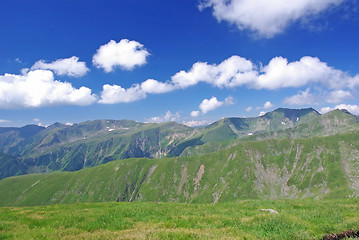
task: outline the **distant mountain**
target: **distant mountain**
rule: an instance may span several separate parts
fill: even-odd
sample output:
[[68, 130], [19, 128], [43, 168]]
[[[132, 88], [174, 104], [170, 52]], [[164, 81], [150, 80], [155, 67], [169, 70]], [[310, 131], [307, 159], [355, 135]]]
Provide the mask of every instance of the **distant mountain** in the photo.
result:
[[[355, 130], [359, 130], [359, 125], [357, 121], [357, 117], [345, 110], [335, 110], [320, 116], [317, 112], [312, 112], [307, 115], [297, 122], [288, 121], [288, 119], [284, 120], [274, 117], [270, 118], [268, 126], [275, 125], [280, 121], [282, 129], [276, 128], [278, 130], [271, 130], [270, 126], [268, 130], [250, 131], [242, 131], [242, 136], [235, 141], [212, 142], [208, 142], [200, 146], [192, 146], [185, 149], [181, 154], [181, 156], [201, 155], [211, 152], [217, 151], [221, 149], [230, 147], [244, 141], [258, 141], [272, 139], [285, 139], [308, 138], [318, 136], [328, 136]], [[269, 113], [271, 115], [277, 115], [276, 111]], [[298, 116], [294, 116], [296, 121]], [[284, 128], [287, 126], [292, 126], [289, 128]], [[281, 112], [283, 109], [277, 109]]]
[[346, 133], [324, 137], [317, 137], [302, 139], [275, 139], [259, 141], [240, 142], [235, 146], [205, 155], [199, 156], [156, 159], [135, 158], [113, 161], [109, 163], [75, 172], [59, 172], [11, 177], [0, 180], [0, 206], [38, 205], [62, 203], [117, 201], [151, 201], [209, 203], [236, 201], [252, 199], [319, 198], [341, 198], [359, 196], [359, 130]]
[[290, 109], [280, 108], [259, 117], [247, 118], [226, 118], [213, 123], [208, 126], [203, 128], [196, 134], [192, 138], [185, 140], [171, 150], [168, 155], [169, 156], [189, 155], [196, 154], [199, 147], [201, 154], [221, 149], [223, 144], [227, 144], [218, 142], [229, 141], [246, 137], [250, 135], [255, 135], [272, 131], [276, 131], [290, 128], [316, 118], [321, 115], [317, 111], [311, 108], [303, 109]]
[[203, 142], [219, 141], [224, 140], [235, 139], [250, 135], [257, 134], [262, 132], [277, 131], [294, 127], [294, 126], [299, 125], [313, 119], [317, 118], [320, 114], [312, 108], [302, 109], [290, 109], [280, 108], [259, 117], [249, 118], [226, 118], [222, 120], [216, 122], [205, 128], [202, 139]]
[[[166, 155], [174, 145], [184, 138], [192, 136], [197, 130], [188, 127], [174, 122], [170, 122], [162, 124], [146, 124], [128, 120], [115, 121], [113, 120], [95, 120], [69, 126], [57, 123], [41, 130], [26, 138], [22, 138], [17, 135], [7, 134], [4, 138], [8, 141], [2, 141], [0, 147], [4, 154], [11, 155], [19, 159], [23, 170], [17, 173], [21, 174], [52, 171], [56, 170], [73, 171], [101, 164], [118, 159], [137, 157], [159, 158]], [[0, 167], [0, 172], [4, 171]], [[8, 139], [12, 136], [13, 140]]]
[[357, 121], [357, 117], [352, 114], [346, 110], [335, 110], [330, 112], [312, 119], [311, 119], [304, 123], [289, 129], [285, 129], [277, 131], [268, 132], [256, 135], [247, 139], [256, 140], [261, 140], [271, 138], [305, 138], [317, 136], [327, 136], [349, 131], [358, 129], [359, 126]]
[[[220, 120], [204, 128], [192, 128], [173, 122], [159, 124], [155, 123], [141, 123], [129, 120], [94, 120], [68, 126], [60, 123], [56, 123], [46, 128], [31, 125], [20, 128], [0, 128], [0, 152], [3, 156], [0, 166], [0, 178], [31, 173], [39, 173], [55, 171], [76, 171], [81, 169], [95, 166], [119, 159], [136, 158], [157, 158], [205, 154], [238, 144], [238, 141], [252, 141], [276, 138], [299, 138], [315, 136], [325, 136], [352, 130], [358, 126], [356, 118], [352, 115], [338, 110], [322, 116], [312, 108], [302, 109], [289, 109], [279, 108], [260, 117], [248, 118], [228, 118]], [[8, 171], [9, 168], [14, 170]]]

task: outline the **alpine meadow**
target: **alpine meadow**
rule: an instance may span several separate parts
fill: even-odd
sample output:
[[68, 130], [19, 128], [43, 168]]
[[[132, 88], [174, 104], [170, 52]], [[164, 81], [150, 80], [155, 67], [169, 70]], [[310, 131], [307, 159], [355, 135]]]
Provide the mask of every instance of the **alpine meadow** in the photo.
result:
[[330, 240], [359, 238], [359, 20], [357, 0], [267, 0], [129, 0], [87, 1], [3, 0], [0, 4], [0, 219], [0, 239], [307, 239]]

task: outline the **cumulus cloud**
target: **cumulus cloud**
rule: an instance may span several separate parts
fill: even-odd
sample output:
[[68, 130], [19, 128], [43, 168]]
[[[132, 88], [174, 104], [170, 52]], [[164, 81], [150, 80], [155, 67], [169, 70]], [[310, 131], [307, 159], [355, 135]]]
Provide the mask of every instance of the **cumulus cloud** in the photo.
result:
[[0, 76], [0, 108], [17, 108], [38, 107], [54, 105], [89, 105], [97, 101], [96, 95], [92, 94], [90, 89], [86, 87], [81, 87], [78, 89], [74, 88], [69, 82], [62, 82], [55, 80], [52, 72], [48, 70], [33, 70], [35, 71], [30, 71], [24, 75], [7, 74]]
[[101, 97], [99, 103], [109, 104], [120, 103], [127, 103], [132, 102], [146, 98], [148, 94], [157, 94], [170, 92], [176, 89], [172, 84], [168, 83], [163, 83], [153, 79], [149, 79], [139, 84], [135, 84], [130, 87], [126, 89], [118, 85], [113, 85], [105, 84], [101, 93]]
[[103, 68], [105, 72], [109, 72], [113, 71], [115, 67], [119, 67], [124, 70], [131, 70], [137, 66], [141, 66], [147, 63], [146, 59], [150, 54], [144, 47], [142, 44], [136, 41], [131, 41], [127, 39], [122, 39], [120, 42], [116, 43], [116, 41], [112, 40], [106, 44], [101, 46], [93, 57], [93, 64], [98, 68]]
[[149, 79], [142, 83], [141, 84], [141, 88], [145, 93], [149, 93], [156, 94], [169, 92], [174, 90], [175, 88], [172, 84], [165, 82], [167, 83], [160, 82], [156, 80], [152, 79]]
[[274, 105], [269, 101], [268, 101], [263, 105], [263, 109], [269, 109], [274, 107]]
[[[203, 114], [205, 114], [210, 111], [212, 111], [224, 105], [230, 105], [234, 104], [234, 98], [230, 96], [225, 99], [224, 101], [220, 101], [215, 97], [214, 96], [210, 99], [204, 99], [200, 105], [199, 104], [199, 108]], [[195, 111], [197, 115], [197, 113], [195, 110], [194, 113]], [[191, 114], [192, 115], [193, 111]], [[198, 114], [199, 116], [199, 113]]]
[[348, 99], [353, 97], [351, 93], [348, 91], [341, 90], [338, 90], [330, 92], [326, 100], [329, 103], [338, 103], [344, 101], [342, 100]]
[[192, 111], [190, 114], [191, 117], [198, 117], [200, 115], [200, 111]]
[[317, 105], [321, 102], [334, 103], [338, 103], [344, 101], [342, 100], [353, 98], [353, 97], [350, 91], [342, 90], [338, 90], [330, 91], [330, 92], [320, 89], [316, 89], [320, 91], [312, 94], [310, 88], [308, 88], [304, 91], [298, 91], [298, 93], [297, 94], [290, 97], [285, 98], [284, 101], [285, 104], [294, 105]]
[[171, 121], [178, 121], [180, 118], [181, 117], [179, 112], [173, 113], [172, 113], [169, 111], [167, 111], [166, 114], [160, 116], [156, 116], [149, 119], [146, 119], [147, 122], [158, 123], [166, 122]]
[[247, 113], [248, 112], [252, 111], [253, 108], [250, 106], [246, 108]]
[[288, 25], [294, 22], [318, 15], [331, 7], [341, 4], [345, 0], [296, 0], [292, 1], [284, 0], [269, 1], [263, 0], [204, 0], [199, 4], [199, 9], [202, 10], [209, 7], [213, 7], [213, 14], [218, 21], [226, 21], [237, 26], [239, 30], [248, 30], [255, 33], [259, 36], [269, 38], [284, 31]]
[[260, 117], [266, 114], [264, 111], [262, 111], [259, 113], [259, 117]]
[[246, 59], [239, 56], [233, 56], [223, 61], [223, 62], [218, 65], [214, 64], [209, 64], [205, 62], [199, 62], [195, 63], [189, 71], [181, 71], [172, 76], [171, 79], [174, 85], [178, 88], [186, 88], [197, 84], [200, 82], [205, 82], [220, 88], [225, 87], [234, 87], [244, 85], [253, 82], [257, 78], [257, 74], [256, 67], [252, 62]]
[[214, 110], [220, 107], [225, 103], [222, 102], [217, 100], [217, 98], [213, 96], [211, 99], [204, 99], [200, 105], [199, 104], [199, 109], [201, 110], [203, 114], [205, 114], [210, 111]]
[[193, 120], [189, 121], [183, 121], [182, 124], [183, 124], [190, 127], [199, 127], [208, 125], [212, 123], [212, 121], [205, 120], [195, 121], [197, 120]]
[[[221, 88], [232, 88], [244, 86], [251, 89], [260, 89], [275, 90], [285, 88], [296, 88], [310, 85], [332, 90], [332, 100], [337, 102], [345, 98], [349, 98], [348, 91], [342, 89], [354, 89], [359, 86], [359, 74], [352, 76], [347, 73], [329, 66], [315, 57], [305, 56], [298, 61], [290, 62], [286, 59], [282, 57], [273, 58], [268, 64], [264, 66], [260, 63], [257, 65], [246, 59], [239, 56], [233, 56], [218, 64], [209, 64], [205, 62], [197, 62], [187, 71], [182, 70], [172, 76], [170, 81], [162, 82], [153, 79], [149, 79], [143, 82], [126, 89], [116, 85], [105, 85], [100, 102], [105, 103], [130, 102], [145, 98], [149, 94], [157, 94], [170, 92], [179, 89], [184, 89], [198, 84], [202, 82]], [[307, 90], [284, 100], [285, 102], [292, 105], [299, 105], [295, 102], [314, 102], [314, 96]]]
[[267, 66], [262, 67], [261, 71], [262, 73], [253, 84], [254, 88], [262, 89], [262, 88], [271, 90], [275, 89], [291, 87], [299, 87], [304, 86], [310, 83], [319, 83], [331, 89], [336, 89], [346, 87], [352, 88], [359, 85], [359, 75], [352, 77], [348, 74], [340, 70], [338, 70], [328, 66], [325, 62], [321, 62], [317, 57], [304, 56], [298, 61], [288, 63], [288, 60], [282, 57], [277, 57], [272, 59]]
[[299, 61], [289, 62], [286, 58], [280, 57], [273, 58], [267, 66], [256, 66], [250, 61], [239, 56], [232, 56], [218, 65], [201, 62], [195, 63], [189, 71], [181, 71], [175, 74], [171, 79], [176, 88], [185, 88], [204, 82], [220, 88], [225, 87], [230, 88], [244, 86], [249, 88], [274, 90], [276, 89], [293, 87], [294, 88], [305, 86], [309, 84], [320, 84], [330, 89], [354, 88], [359, 86], [359, 75], [351, 76], [347, 73], [329, 66], [315, 57], [306, 56], [301, 58]]
[[317, 105], [318, 103], [317, 97], [314, 94], [310, 93], [310, 88], [308, 88], [304, 91], [299, 91], [297, 94], [290, 97], [288, 97], [284, 99], [284, 103], [290, 105], [296, 105], [300, 106], [305, 105]]
[[58, 75], [67, 75], [73, 77], [80, 77], [85, 75], [89, 70], [86, 66], [86, 63], [84, 62], [79, 61], [79, 58], [75, 56], [72, 57], [64, 59], [59, 59], [50, 63], [46, 63], [44, 60], [40, 60], [35, 63], [31, 68], [31, 70], [41, 69], [44, 70], [51, 70], [57, 74]]
[[146, 94], [141, 88], [139, 84], [136, 84], [131, 87], [127, 89], [120, 87], [122, 86], [105, 84], [101, 93], [101, 97], [99, 101], [99, 103], [107, 104], [122, 103], [127, 103], [135, 101], [146, 98]]

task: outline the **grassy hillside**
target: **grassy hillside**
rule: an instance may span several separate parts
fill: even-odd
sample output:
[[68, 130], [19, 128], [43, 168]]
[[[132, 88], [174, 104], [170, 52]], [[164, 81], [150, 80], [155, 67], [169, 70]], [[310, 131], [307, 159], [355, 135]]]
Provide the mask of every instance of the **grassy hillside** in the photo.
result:
[[64, 171], [75, 171], [84, 168], [94, 166], [118, 159], [137, 157], [160, 158], [164, 156], [182, 140], [193, 135], [197, 130], [185, 126], [174, 122], [170, 122], [162, 124], [145, 124], [127, 120], [118, 121], [108, 120], [96, 120], [70, 126], [57, 123], [32, 135], [21, 138], [13, 131], [0, 134], [0, 139], [4, 139], [0, 144], [1, 149], [5, 156], [10, 158], [5, 159], [7, 168], [16, 168], [21, 170], [16, 172], [10, 172], [3, 168], [4, 164], [0, 164], [0, 177], [5, 177], [30, 173], [35, 173], [53, 171], [59, 170]]
[[202, 142], [215, 142], [239, 138], [247, 136], [252, 134], [256, 134], [263, 132], [277, 131], [294, 127], [294, 126], [299, 125], [313, 119], [317, 118], [320, 114], [312, 108], [302, 109], [293, 109], [279, 108], [275, 110], [264, 115], [259, 117], [249, 118], [226, 118], [218, 121], [204, 128], [202, 132], [202, 139], [201, 137]]
[[[352, 228], [357, 229], [359, 221], [359, 200], [357, 198], [342, 200], [279, 200], [275, 201], [263, 200], [242, 201], [238, 203], [202, 204], [154, 203], [109, 203], [58, 205], [42, 207], [0, 208], [0, 239], [257, 239], [320, 239], [325, 235], [331, 233], [338, 233]], [[260, 209], [275, 209], [279, 214], [273, 214]]]
[[313, 109], [286, 109], [280, 108], [263, 116], [254, 118], [229, 118], [220, 120], [202, 129], [195, 129], [173, 122], [159, 124], [151, 123], [140, 123], [128, 120], [117, 121], [113, 120], [101, 120], [89, 121], [70, 126], [56, 123], [46, 128], [35, 126], [28, 126], [21, 128], [0, 128], [0, 152], [3, 156], [0, 160], [0, 178], [31, 173], [40, 173], [56, 171], [74, 171], [103, 164], [117, 159], [140, 158], [156, 158], [199, 155], [216, 151], [236, 144], [235, 140], [249, 141], [279, 138], [292, 138], [331, 135], [349, 130], [358, 129], [357, 119], [352, 115], [338, 110], [328, 114], [321, 116]]
[[244, 141], [261, 141], [271, 139], [284, 139], [307, 138], [318, 136], [328, 136], [351, 131], [359, 130], [359, 125], [357, 121], [357, 117], [344, 110], [334, 110], [334, 111], [312, 118], [304, 120], [293, 127], [274, 131], [259, 131], [252, 134], [243, 136], [235, 141], [209, 142], [201, 145], [191, 146], [185, 149], [181, 152], [181, 156], [186, 156], [201, 155], [216, 151], [233, 146]]
[[272, 138], [304, 138], [318, 136], [328, 136], [348, 131], [355, 130], [359, 129], [359, 125], [357, 121], [357, 117], [345, 110], [335, 110], [330, 112], [313, 119], [289, 129], [285, 129], [277, 131], [269, 132], [251, 136], [245, 140], [260, 140]]
[[[0, 163], [0, 178], [16, 175], [60, 170], [65, 171], [74, 171], [94, 166], [118, 159], [136, 157], [159, 158], [167, 156], [178, 156], [188, 147], [201, 145], [207, 142], [216, 142], [235, 139], [250, 131], [258, 129], [277, 129], [276, 122], [281, 121], [291, 122], [296, 117], [309, 116], [317, 114], [313, 109], [297, 110], [279, 109], [272, 113], [269, 113], [262, 118], [239, 119], [233, 118], [215, 123], [208, 127], [201, 129], [195, 129], [173, 122], [159, 124], [149, 123], [145, 124], [129, 120], [101, 120], [89, 121], [70, 126], [59, 123], [55, 123], [47, 128], [31, 125], [20, 128], [0, 128], [0, 152], [8, 159], [2, 158], [6, 163]], [[18, 170], [8, 172], [7, 168]], [[269, 123], [272, 118], [274, 124]]]
[[0, 206], [38, 205], [60, 203], [119, 201], [145, 201], [209, 203], [236, 201], [248, 199], [315, 198], [339, 198], [357, 196], [359, 192], [359, 132], [352, 132], [344, 134], [326, 137], [320, 137], [304, 139], [280, 140], [269, 140], [258, 142], [243, 142], [229, 149], [222, 150], [207, 155], [192, 157], [182, 157], [158, 159], [129, 159], [114, 161], [106, 164], [76, 172], [58, 172], [47, 174], [39, 174], [5, 178], [0, 181]]

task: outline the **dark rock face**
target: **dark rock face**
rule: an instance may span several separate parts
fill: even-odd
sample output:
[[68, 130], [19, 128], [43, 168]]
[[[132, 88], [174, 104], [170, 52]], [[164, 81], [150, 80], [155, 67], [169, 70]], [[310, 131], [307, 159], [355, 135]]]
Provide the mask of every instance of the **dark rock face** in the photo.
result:
[[329, 234], [323, 237], [322, 240], [337, 240], [351, 238], [358, 238], [359, 236], [359, 230], [358, 230], [351, 229], [351, 230], [341, 232], [343, 233], [333, 234]]

